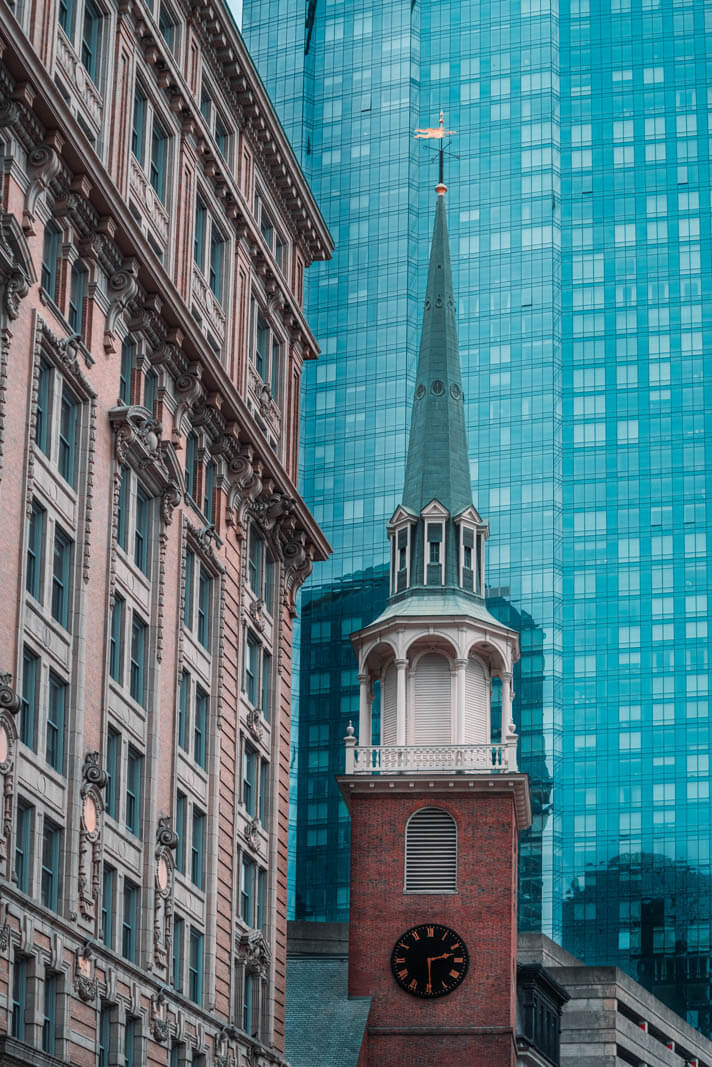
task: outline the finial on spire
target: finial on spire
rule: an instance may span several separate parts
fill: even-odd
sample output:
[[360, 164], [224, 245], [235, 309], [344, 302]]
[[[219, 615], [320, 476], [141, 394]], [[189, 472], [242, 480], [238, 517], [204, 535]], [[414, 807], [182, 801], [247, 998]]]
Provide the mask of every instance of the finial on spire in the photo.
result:
[[439, 181], [436, 187], [436, 191], [440, 197], [448, 190], [444, 182], [444, 146], [443, 141], [446, 136], [455, 135], [457, 131], [453, 130], [446, 130], [444, 127], [444, 113], [442, 109], [440, 113], [439, 126], [436, 128], [424, 128], [415, 130], [414, 135], [416, 139], [435, 139], [440, 140], [439, 155]]

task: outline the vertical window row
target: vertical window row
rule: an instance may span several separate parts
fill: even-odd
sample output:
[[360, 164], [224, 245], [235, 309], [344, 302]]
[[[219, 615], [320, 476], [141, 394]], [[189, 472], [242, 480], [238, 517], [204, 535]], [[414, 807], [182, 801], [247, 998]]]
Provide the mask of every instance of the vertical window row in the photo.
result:
[[121, 733], [109, 724], [107, 736], [105, 766], [107, 777], [105, 793], [105, 810], [108, 815], [119, 823], [123, 814], [124, 823], [126, 830], [137, 837], [141, 837], [141, 820], [143, 769], [144, 755], [131, 743], [124, 743]]
[[204, 564], [196, 558], [195, 552], [187, 547], [185, 556], [183, 621], [186, 628], [194, 635], [198, 642], [206, 651], [210, 652], [212, 628], [213, 592], [213, 577]]
[[80, 427], [81, 403], [61, 375], [45, 361], [41, 359], [38, 376], [38, 388], [34, 439], [37, 446], [57, 468], [65, 481], [73, 488], [76, 483], [77, 449]]
[[63, 775], [65, 769], [65, 737], [68, 723], [69, 701], [69, 683], [52, 669], [43, 671], [41, 658], [29, 646], [25, 646], [23, 653], [23, 672], [21, 692], [21, 709], [19, 727], [20, 741], [36, 753], [40, 745], [48, 766]]

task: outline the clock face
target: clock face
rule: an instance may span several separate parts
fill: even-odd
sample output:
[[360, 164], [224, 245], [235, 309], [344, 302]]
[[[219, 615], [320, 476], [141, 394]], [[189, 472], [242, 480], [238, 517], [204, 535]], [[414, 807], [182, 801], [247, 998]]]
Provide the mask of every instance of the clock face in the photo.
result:
[[451, 992], [464, 980], [469, 964], [469, 955], [463, 939], [449, 927], [435, 923], [424, 923], [411, 928], [400, 937], [394, 946], [391, 957], [391, 968], [396, 981], [405, 991], [415, 996], [430, 998], [444, 996]]

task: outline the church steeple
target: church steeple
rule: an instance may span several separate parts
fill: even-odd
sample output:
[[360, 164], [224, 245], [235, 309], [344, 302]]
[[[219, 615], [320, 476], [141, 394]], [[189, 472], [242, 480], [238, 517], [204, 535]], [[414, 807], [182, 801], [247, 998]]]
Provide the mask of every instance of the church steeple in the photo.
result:
[[488, 534], [487, 525], [481, 521], [473, 505], [465, 421], [465, 414], [445, 203], [446, 186], [439, 183], [432, 240], [402, 502], [388, 526], [392, 542], [391, 565], [391, 597], [398, 598], [443, 588], [458, 589], [482, 598], [484, 590], [484, 543]]
[[402, 503], [417, 515], [435, 499], [453, 515], [472, 505], [463, 395], [445, 203], [444, 186], [439, 186], [424, 307], [421, 340], [411, 420], [409, 443]]

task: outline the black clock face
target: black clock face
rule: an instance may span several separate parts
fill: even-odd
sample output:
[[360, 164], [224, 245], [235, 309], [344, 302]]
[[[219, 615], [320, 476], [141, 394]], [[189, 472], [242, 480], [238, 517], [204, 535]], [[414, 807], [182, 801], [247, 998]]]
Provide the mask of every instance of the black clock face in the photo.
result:
[[400, 937], [393, 948], [391, 959], [391, 968], [396, 981], [405, 991], [415, 996], [426, 998], [434, 998], [446, 995], [451, 992], [463, 981], [468, 969], [469, 957], [467, 949], [462, 938], [450, 928], [441, 924], [424, 923], [411, 928]]

